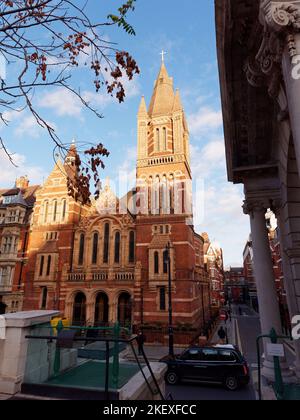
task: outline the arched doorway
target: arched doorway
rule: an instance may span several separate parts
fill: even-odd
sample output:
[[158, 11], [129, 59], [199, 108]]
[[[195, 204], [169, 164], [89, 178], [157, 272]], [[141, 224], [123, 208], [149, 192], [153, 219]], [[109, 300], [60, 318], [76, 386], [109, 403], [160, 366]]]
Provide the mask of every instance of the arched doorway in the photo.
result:
[[99, 292], [96, 298], [95, 309], [95, 320], [94, 322], [95, 326], [104, 326], [108, 324], [109, 318], [109, 301], [108, 297], [105, 293], [101, 292], [100, 294]]
[[76, 326], [84, 326], [86, 323], [86, 297], [84, 293], [80, 292], [78, 293], [77, 293], [74, 299], [73, 312], [72, 324]]
[[126, 292], [124, 292], [119, 296], [118, 303], [118, 319], [119, 323], [123, 326], [131, 326], [132, 322], [132, 300], [130, 294]]

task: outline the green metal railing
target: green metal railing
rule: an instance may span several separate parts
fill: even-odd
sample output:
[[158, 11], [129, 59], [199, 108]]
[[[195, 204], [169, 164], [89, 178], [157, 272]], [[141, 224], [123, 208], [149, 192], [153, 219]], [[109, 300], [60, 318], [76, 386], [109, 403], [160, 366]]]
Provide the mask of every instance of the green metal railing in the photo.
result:
[[[274, 362], [275, 382], [273, 386], [276, 396], [277, 400], [288, 400], [292, 399], [296, 400], [300, 400], [300, 386], [296, 384], [292, 384], [286, 385], [283, 380], [280, 363], [280, 357], [274, 356], [273, 358]], [[273, 327], [269, 335], [261, 335], [257, 337], [256, 344], [257, 348], [258, 370], [258, 386], [259, 400], [262, 400], [261, 364], [260, 341], [264, 339], [270, 339], [272, 344], [277, 344], [279, 339], [282, 340], [293, 340], [291, 336], [278, 335]]]
[[[110, 343], [113, 343], [112, 384], [114, 388], [118, 390], [119, 380], [120, 365], [119, 358], [119, 347], [120, 343], [129, 345], [135, 357], [135, 359], [147, 385], [153, 396], [159, 395], [162, 400], [165, 400], [147, 357], [142, 346], [142, 355], [145, 363], [149, 371], [155, 387], [152, 387], [144, 372], [143, 367], [136, 353], [134, 346], [134, 342], [137, 342], [137, 335], [127, 339], [121, 337], [122, 332], [131, 337], [131, 330], [120, 326], [118, 322], [111, 327], [91, 327], [69, 326], [64, 326], [61, 319], [56, 326], [51, 326], [47, 325], [43, 328], [50, 329], [50, 335], [29, 335], [25, 337], [28, 339], [44, 339], [57, 342], [59, 340], [59, 336], [64, 330], [87, 331], [85, 332], [94, 331], [111, 332], [111, 336], [94, 337], [90, 337], [86, 334], [85, 336], [78, 336], [73, 338], [73, 342], [100, 342], [105, 343], [106, 350], [105, 389], [106, 399], [109, 400], [109, 375], [110, 353]], [[61, 349], [57, 344], [56, 346], [54, 364], [54, 376], [59, 376], [60, 370]], [[172, 399], [172, 395], [169, 395], [168, 399]]]

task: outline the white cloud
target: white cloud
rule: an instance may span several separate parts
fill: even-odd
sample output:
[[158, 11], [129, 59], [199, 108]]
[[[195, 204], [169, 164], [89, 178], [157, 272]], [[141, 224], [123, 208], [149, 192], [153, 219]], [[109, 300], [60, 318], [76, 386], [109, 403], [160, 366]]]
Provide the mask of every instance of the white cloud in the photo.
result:
[[[39, 125], [36, 119], [33, 115], [29, 114], [28, 114], [23, 117], [21, 121], [18, 125], [15, 130], [15, 134], [19, 137], [24, 137], [24, 136], [32, 138], [39, 138], [41, 135], [42, 131], [46, 129], [46, 128]], [[57, 129], [55, 124], [51, 122], [47, 121], [48, 125], [55, 130]]]
[[0, 188], [8, 188], [13, 187], [16, 179], [17, 178], [23, 175], [27, 175], [30, 181], [30, 185], [43, 183], [43, 178], [47, 176], [43, 168], [36, 166], [29, 166], [25, 156], [20, 154], [13, 154], [13, 161], [16, 166], [12, 164], [3, 149], [0, 149], [0, 163], [1, 171]]
[[188, 120], [190, 132], [193, 135], [199, 135], [207, 132], [211, 130], [218, 129], [222, 126], [222, 114], [221, 110], [215, 110], [210, 107], [201, 107], [196, 113], [189, 115]]
[[[51, 109], [55, 112], [55, 114], [61, 117], [65, 116], [74, 117], [81, 117], [84, 106], [78, 97], [70, 91], [62, 88], [63, 89], [57, 89], [52, 92], [47, 93], [38, 101], [38, 105], [44, 108]], [[82, 98], [93, 108], [99, 108], [99, 112], [112, 103], [117, 103], [117, 99], [113, 97], [103, 90], [99, 92], [86, 90], [82, 92]], [[122, 81], [125, 91], [125, 100], [138, 96], [140, 93], [140, 85], [137, 78], [129, 81], [127, 77], [123, 77]]]
[[217, 170], [221, 170], [225, 169], [225, 149], [224, 140], [216, 139], [211, 141], [201, 148], [192, 144], [190, 145], [192, 158], [191, 162], [192, 166], [192, 171], [194, 179], [197, 178], [207, 178], [213, 173]]
[[242, 188], [226, 182], [225, 175], [223, 181], [217, 182], [207, 180], [204, 184], [204, 191], [200, 191], [202, 194], [195, 210], [195, 215], [201, 215], [201, 218], [194, 217], [197, 232], [208, 232], [211, 240], [219, 242], [223, 250], [225, 263], [227, 265], [236, 265], [236, 261], [240, 261], [238, 265], [242, 264], [242, 255], [244, 247], [250, 231], [249, 218], [243, 214], [242, 205], [244, 197]]
[[[90, 103], [91, 106], [100, 106], [102, 109], [112, 103], [116, 103], [117, 99], [109, 94], [105, 91], [99, 91], [98, 93], [94, 91], [83, 91], [83, 97], [86, 102]], [[130, 99], [140, 95], [141, 91], [140, 85], [137, 77], [136, 77], [130, 81], [125, 75], [120, 80], [125, 90], [125, 103], [126, 99]]]

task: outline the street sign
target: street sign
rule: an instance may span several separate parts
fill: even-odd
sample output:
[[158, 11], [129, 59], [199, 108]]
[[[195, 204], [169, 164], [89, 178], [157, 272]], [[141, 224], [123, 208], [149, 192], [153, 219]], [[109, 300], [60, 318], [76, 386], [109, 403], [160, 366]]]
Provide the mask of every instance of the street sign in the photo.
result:
[[267, 352], [268, 356], [275, 357], [285, 357], [285, 354], [284, 345], [280, 344], [277, 344], [267, 343]]

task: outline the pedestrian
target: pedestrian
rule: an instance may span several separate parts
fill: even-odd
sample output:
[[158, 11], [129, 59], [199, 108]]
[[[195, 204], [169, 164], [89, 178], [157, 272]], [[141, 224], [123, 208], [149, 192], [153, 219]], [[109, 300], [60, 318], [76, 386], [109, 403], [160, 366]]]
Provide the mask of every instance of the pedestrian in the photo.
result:
[[242, 316], [242, 308], [239, 306], [238, 312], [239, 310], [239, 315]]
[[143, 353], [143, 347], [146, 340], [146, 338], [142, 331], [139, 331], [137, 338], [138, 348], [138, 353], [140, 357]]
[[231, 322], [232, 320], [232, 316], [231, 309], [228, 310], [229, 321]]
[[226, 310], [225, 317], [225, 325], [227, 325], [227, 322], [229, 318], [228, 312]]
[[223, 327], [222, 325], [218, 331], [218, 335], [220, 340], [221, 345], [222, 344], [226, 343], [225, 342], [226, 336], [226, 332]]

